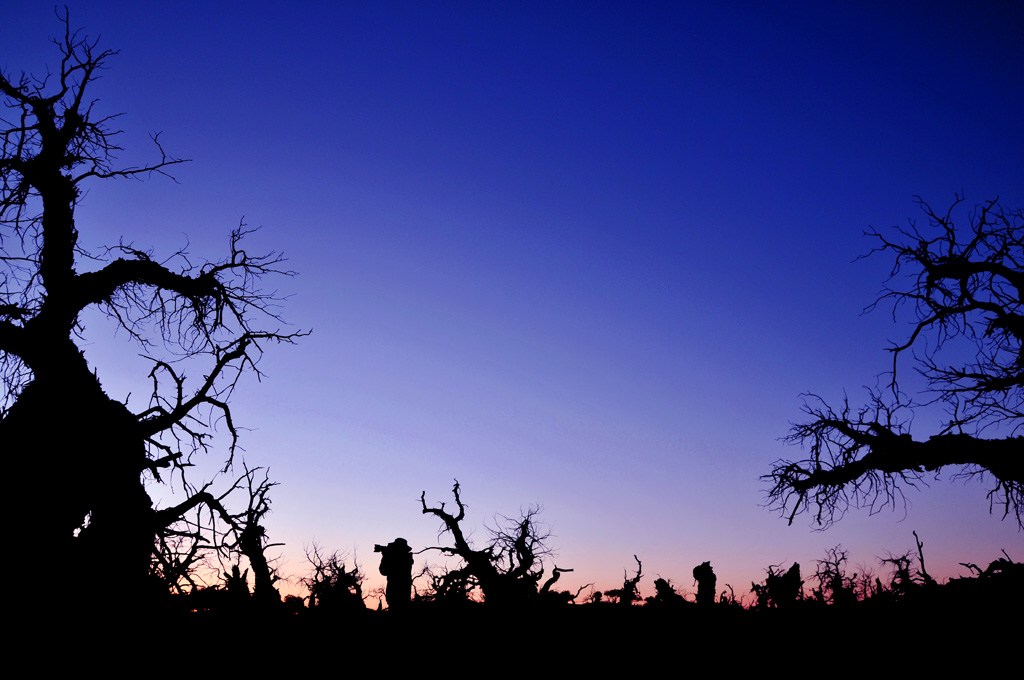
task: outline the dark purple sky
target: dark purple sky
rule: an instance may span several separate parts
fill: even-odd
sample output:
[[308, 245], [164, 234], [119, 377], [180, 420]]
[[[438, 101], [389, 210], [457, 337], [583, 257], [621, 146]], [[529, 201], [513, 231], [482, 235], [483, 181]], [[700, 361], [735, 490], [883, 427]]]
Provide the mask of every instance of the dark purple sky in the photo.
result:
[[[1007, 207], [1024, 207], [1024, 11], [1017, 2], [677, 3], [68, 2], [72, 24], [119, 52], [93, 92], [103, 113], [121, 112], [125, 166], [154, 160], [149, 134], [158, 130], [167, 151], [193, 160], [168, 179], [96, 183], [79, 208], [78, 225], [87, 245], [127, 241], [168, 254], [188, 243], [196, 257], [220, 258], [239, 219], [262, 227], [251, 247], [284, 251], [298, 277], [272, 283], [287, 295], [284, 317], [312, 335], [295, 347], [268, 348], [263, 382], [246, 381], [233, 402], [250, 464], [270, 465], [277, 487], [270, 536], [284, 543], [285, 573], [302, 572], [304, 543], [353, 551], [371, 575], [377, 572], [372, 546], [404, 535], [415, 548], [436, 543], [434, 522], [419, 514], [418, 497], [447, 501], [453, 477], [460, 480], [479, 539], [486, 521], [539, 501], [554, 529], [559, 566], [576, 568], [570, 581], [613, 588], [636, 552], [648, 573], [692, 587], [691, 567], [710, 559], [720, 578], [744, 593], [769, 563], [812, 562], [840, 542], [857, 563], [878, 569], [876, 557], [913, 548], [912, 529], [923, 538], [930, 569], [944, 576], [963, 572], [956, 562], [1023, 556], [1016, 524], [988, 514], [985, 485], [949, 481], [949, 471], [894, 512], [855, 511], [826, 533], [813, 533], [805, 516], [790, 526], [758, 504], [771, 461], [801, 453], [777, 441], [800, 416], [802, 391], [858, 403], [890, 364], [887, 343], [905, 338], [910, 319], [882, 310], [863, 316], [892, 266], [884, 257], [853, 262], [873, 245], [862, 231], [922, 219], [914, 195], [944, 209], [962, 191], [969, 206], [999, 196]], [[0, 25], [0, 62], [7, 73], [55, 68], [58, 53], [46, 40], [62, 28], [47, 3], [7, 0]], [[101, 319], [87, 319], [87, 351], [111, 396], [142, 405], [147, 367]], [[926, 438], [938, 416], [922, 411], [912, 432]]]

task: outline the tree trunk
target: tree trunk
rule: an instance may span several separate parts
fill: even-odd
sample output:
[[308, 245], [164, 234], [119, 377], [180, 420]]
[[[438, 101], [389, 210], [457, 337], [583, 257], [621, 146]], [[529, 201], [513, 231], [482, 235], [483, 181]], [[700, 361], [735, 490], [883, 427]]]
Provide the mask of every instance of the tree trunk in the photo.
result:
[[43, 592], [33, 594], [55, 607], [70, 600], [92, 599], [110, 590], [128, 591], [135, 597], [144, 592], [155, 535], [152, 504], [140, 478], [146, 461], [145, 440], [138, 434], [138, 422], [123, 404], [108, 398], [78, 352], [76, 360], [64, 362], [65, 371], [49, 371], [28, 384], [0, 424], [0, 436], [14, 484], [23, 493], [6, 497], [7, 517], [15, 518], [16, 550], [23, 550], [43, 563], [32, 567]]

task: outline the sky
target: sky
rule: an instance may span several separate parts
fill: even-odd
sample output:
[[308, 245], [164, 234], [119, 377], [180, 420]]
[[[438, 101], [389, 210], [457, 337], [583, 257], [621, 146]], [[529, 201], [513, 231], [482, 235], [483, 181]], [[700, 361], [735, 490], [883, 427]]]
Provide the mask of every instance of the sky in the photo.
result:
[[[912, 318], [883, 308], [868, 314], [893, 265], [882, 255], [859, 260], [874, 244], [863, 232], [923, 220], [915, 195], [944, 211], [960, 192], [968, 207], [998, 197], [1006, 208], [1024, 207], [1024, 9], [1014, 2], [694, 2], [131, 2], [70, 0], [70, 24], [117, 53], [93, 89], [97, 112], [118, 113], [124, 167], [154, 162], [156, 131], [169, 154], [192, 161], [173, 168], [174, 179], [93, 182], [76, 212], [83, 243], [91, 249], [124, 240], [166, 256], [186, 246], [195, 260], [222, 258], [240, 221], [257, 228], [250, 250], [283, 252], [296, 275], [266, 282], [281, 297], [286, 330], [312, 331], [294, 346], [267, 346], [261, 379], [243, 379], [231, 402], [247, 464], [269, 467], [275, 486], [268, 530], [285, 575], [306, 573], [304, 550], [315, 543], [359, 561], [372, 588], [380, 583], [373, 545], [404, 536], [416, 550], [445, 541], [419, 503], [449, 502], [457, 478], [478, 545], [499, 518], [539, 503], [567, 586], [617, 587], [637, 555], [643, 562], [645, 596], [658, 575], [693, 593], [692, 567], [710, 559], [719, 579], [742, 595], [773, 565], [801, 562], [806, 575], [833, 545], [849, 550], [851, 571], [884, 573], [877, 558], [914, 549], [914, 529], [924, 542], [927, 567], [938, 578], [967, 574], [958, 562], [1024, 557], [1024, 542], [1015, 522], [990, 513], [986, 485], [952, 480], [948, 470], [893, 510], [853, 510], [825, 532], [801, 514], [791, 525], [765, 506], [764, 476], [777, 458], [800, 458], [801, 450], [779, 441], [800, 418], [803, 392], [859, 404], [892, 362], [886, 347], [907, 337]], [[6, 0], [0, 30], [0, 64], [6, 74], [57, 68], [60, 25], [48, 3]], [[144, 408], [148, 365], [108, 319], [84, 317], [83, 346], [110, 396]], [[911, 433], [926, 439], [942, 414], [921, 410]], [[211, 475], [226, 454], [223, 440], [196, 473]]]

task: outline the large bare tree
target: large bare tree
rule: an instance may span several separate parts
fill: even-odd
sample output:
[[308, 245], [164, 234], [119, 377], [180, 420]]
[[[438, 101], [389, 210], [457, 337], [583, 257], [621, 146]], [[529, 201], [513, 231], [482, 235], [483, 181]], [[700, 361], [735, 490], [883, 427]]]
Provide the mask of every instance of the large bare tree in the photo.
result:
[[[80, 243], [76, 209], [88, 183], [166, 173], [184, 160], [167, 155], [154, 135], [158, 159], [142, 167], [119, 167], [117, 116], [103, 114], [87, 93], [114, 53], [71, 30], [65, 14], [63, 35], [54, 41], [61, 61], [46, 77], [0, 73], [2, 155], [0, 165], [0, 429], [8, 487], [3, 499], [16, 550], [43, 545], [41, 578], [67, 583], [66, 591], [99, 588], [99, 577], [122, 588], [141, 588], [152, 564], [157, 535], [214, 497], [207, 487], [191, 485], [183, 476], [192, 455], [210, 448], [213, 418], [224, 424], [230, 436], [224, 467], [230, 466], [238, 434], [229, 406], [230, 395], [243, 373], [255, 371], [265, 343], [292, 342], [300, 333], [283, 331], [274, 298], [260, 287], [265, 276], [285, 274], [279, 254], [253, 255], [242, 244], [248, 232], [242, 227], [232, 231], [225, 259], [198, 263], [181, 250], [160, 261], [153, 254], [122, 243], [91, 254]], [[92, 307], [132, 338], [151, 361], [152, 398], [136, 411], [107, 395], [80, 347], [88, 337], [80, 319]], [[174, 507], [156, 510], [145, 486], [148, 481], [176, 479], [189, 496]], [[226, 540], [252, 543], [253, 530]], [[236, 517], [236, 534], [247, 524]]]
[[[1008, 209], [993, 199], [964, 216], [959, 195], [947, 211], [937, 211], [918, 198], [928, 223], [895, 229], [892, 235], [872, 232], [878, 244], [872, 252], [894, 257], [891, 280], [876, 304], [893, 303], [894, 314], [909, 309], [914, 323], [907, 339], [891, 347], [894, 363], [887, 388], [871, 392], [867, 405], [856, 409], [847, 402], [836, 408], [811, 395], [804, 408], [810, 419], [794, 426], [786, 440], [803, 446], [810, 455], [801, 461], [778, 460], [767, 478], [772, 484], [769, 496], [791, 521], [798, 512], [812, 510], [818, 523], [827, 525], [853, 506], [879, 507], [902, 500], [903, 488], [945, 468], [955, 469], [955, 476], [981, 478], [991, 484], [988, 496], [993, 507], [1001, 505], [1003, 517], [1012, 516], [1024, 527], [1024, 353], [1024, 211]], [[913, 414], [923, 408], [941, 408], [945, 414], [938, 430], [925, 439], [914, 439], [909, 429]], [[909, 359], [925, 382], [924, 398], [915, 402], [900, 389]]]

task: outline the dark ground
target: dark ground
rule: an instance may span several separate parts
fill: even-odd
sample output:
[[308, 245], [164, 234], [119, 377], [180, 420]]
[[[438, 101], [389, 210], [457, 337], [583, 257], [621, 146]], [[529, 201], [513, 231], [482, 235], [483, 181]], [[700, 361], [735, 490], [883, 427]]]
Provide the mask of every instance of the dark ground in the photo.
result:
[[422, 607], [398, 616], [369, 610], [328, 616], [308, 612], [298, 615], [243, 613], [203, 613], [118, 616], [116, 612], [71, 612], [24, 622], [9, 639], [11, 656], [27, 660], [29, 671], [90, 671], [160, 677], [205, 677], [215, 675], [274, 677], [368, 674], [390, 679], [395, 672], [425, 676], [550, 677], [567, 673], [600, 675], [706, 673], [844, 677], [929, 672], [954, 664], [970, 673], [1018, 664], [1024, 621], [1024, 589], [1018, 584], [1010, 588], [956, 591], [945, 586], [940, 594], [914, 601], [860, 602], [844, 607], [805, 603], [790, 610], [750, 611], [728, 606], [624, 607], [610, 604], [570, 606], [522, 611], [497, 611], [478, 606], [456, 609]]

